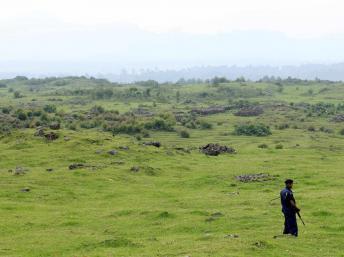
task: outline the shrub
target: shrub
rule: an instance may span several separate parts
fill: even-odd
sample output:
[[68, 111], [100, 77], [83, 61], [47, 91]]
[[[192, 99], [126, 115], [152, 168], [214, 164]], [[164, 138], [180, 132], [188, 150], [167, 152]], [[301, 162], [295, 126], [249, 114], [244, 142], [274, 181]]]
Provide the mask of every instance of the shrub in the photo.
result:
[[320, 130], [321, 131], [325, 133], [330, 133], [328, 134], [333, 133], [333, 129], [324, 127], [321, 127]]
[[112, 129], [113, 134], [123, 133], [124, 134], [136, 134], [141, 132], [142, 130], [142, 129], [139, 125], [135, 124], [122, 124], [118, 126], [113, 128]]
[[245, 124], [243, 125], [239, 125], [235, 127], [235, 129], [234, 134], [238, 135], [255, 136], [267, 136], [272, 134], [269, 127], [263, 124], [259, 124], [255, 125], [251, 124], [249, 125]]
[[277, 126], [277, 129], [282, 130], [289, 128], [289, 124], [285, 123], [283, 124], [281, 124]]
[[105, 109], [101, 106], [95, 105], [97, 106], [93, 106], [90, 111], [91, 113], [96, 114], [101, 114], [105, 112]]
[[45, 105], [43, 108], [44, 111], [48, 113], [52, 113], [56, 112], [56, 106], [54, 105], [52, 105], [48, 104], [50, 105]]
[[11, 108], [9, 107], [3, 107], [2, 109], [2, 113], [7, 114], [9, 114], [11, 110]]
[[99, 89], [95, 89], [92, 93], [91, 95], [93, 99], [109, 99], [113, 97], [114, 93], [112, 89], [108, 88], [101, 88]]
[[312, 126], [310, 126], [306, 129], [311, 132], [315, 132], [316, 131], [315, 127], [311, 125]]
[[190, 136], [189, 132], [185, 130], [181, 130], [183, 131], [179, 131], [181, 132], [179, 133], [181, 138], [189, 138]]
[[71, 130], [72, 130], [76, 131], [77, 129], [77, 124], [72, 122], [73, 123], [68, 123], [66, 127]]
[[283, 145], [281, 144], [277, 144], [275, 147], [275, 149], [283, 149]]
[[148, 131], [144, 131], [146, 130], [142, 131], [142, 137], [145, 138], [149, 138], [150, 137], [150, 133], [149, 135]]
[[344, 128], [342, 129], [341, 129], [339, 133], [341, 133], [339, 134], [344, 136]]
[[154, 121], [146, 123], [144, 126], [145, 129], [151, 130], [168, 131], [173, 131], [173, 127], [171, 123], [163, 119], [155, 119]]
[[212, 128], [212, 124], [208, 122], [204, 121], [201, 121], [200, 124], [200, 128], [203, 129], [211, 129]]
[[264, 143], [259, 145], [258, 144], [258, 148], [264, 149], [268, 148], [268, 145]]
[[13, 95], [15, 99], [22, 98], [23, 96], [19, 91], [15, 91]]
[[17, 117], [18, 119], [22, 121], [26, 120], [27, 118], [27, 117], [26, 113], [20, 110], [19, 112], [18, 110]]
[[8, 86], [6, 84], [2, 83], [0, 83], [0, 88], [6, 88]]

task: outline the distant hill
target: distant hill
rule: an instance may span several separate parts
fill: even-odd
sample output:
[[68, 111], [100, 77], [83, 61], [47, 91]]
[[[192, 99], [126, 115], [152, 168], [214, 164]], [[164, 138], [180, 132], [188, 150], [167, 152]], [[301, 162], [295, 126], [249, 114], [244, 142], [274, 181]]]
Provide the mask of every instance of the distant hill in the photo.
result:
[[225, 77], [229, 79], [235, 79], [241, 77], [252, 80], [258, 80], [266, 76], [272, 76], [284, 78], [291, 77], [303, 79], [313, 79], [318, 78], [323, 80], [342, 81], [344, 80], [344, 63], [337, 63], [339, 64], [325, 65], [312, 64], [297, 66], [283, 66], [279, 67], [271, 66], [245, 66], [241, 67], [237, 66], [217, 66], [195, 67], [188, 68], [177, 70], [144, 70], [140, 72], [128, 72], [124, 71], [119, 74], [98, 74], [99, 77], [103, 77], [113, 81], [124, 82], [128, 82], [148, 80], [152, 79], [161, 82], [169, 81], [174, 82], [182, 78], [187, 79], [208, 79], [217, 76]]
[[[150, 69], [132, 70], [130, 71], [124, 70], [118, 73], [110, 73], [112, 72], [102, 73], [97, 72], [95, 73], [83, 73], [79, 71], [73, 71], [60, 73], [46, 72], [39, 73], [35, 72], [0, 72], [0, 78], [10, 78], [19, 75], [24, 75], [28, 77], [42, 77], [57, 76], [57, 77], [73, 75], [82, 75], [108, 79], [114, 82], [130, 82], [150, 80], [155, 80], [159, 82], [175, 82], [182, 78], [187, 79], [201, 79], [203, 80], [212, 78], [216, 76], [223, 77], [234, 80], [240, 77], [243, 77], [250, 80], [258, 80], [266, 76], [270, 76], [285, 78], [290, 77], [302, 79], [307, 79], [311, 80], [317, 78], [324, 80], [339, 81], [344, 81], [344, 63], [338, 63], [336, 64], [308, 64], [296, 66], [232, 66], [197, 66], [181, 69]], [[83, 64], [79, 64], [78, 67], [83, 67]]]

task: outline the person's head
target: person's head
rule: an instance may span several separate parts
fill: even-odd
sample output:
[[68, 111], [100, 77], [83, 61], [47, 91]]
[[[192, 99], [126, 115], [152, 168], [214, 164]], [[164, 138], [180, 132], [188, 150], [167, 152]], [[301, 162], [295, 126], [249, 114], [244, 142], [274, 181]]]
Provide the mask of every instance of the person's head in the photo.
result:
[[285, 184], [288, 189], [292, 189], [293, 185], [293, 180], [291, 179], [287, 179], [285, 182]]

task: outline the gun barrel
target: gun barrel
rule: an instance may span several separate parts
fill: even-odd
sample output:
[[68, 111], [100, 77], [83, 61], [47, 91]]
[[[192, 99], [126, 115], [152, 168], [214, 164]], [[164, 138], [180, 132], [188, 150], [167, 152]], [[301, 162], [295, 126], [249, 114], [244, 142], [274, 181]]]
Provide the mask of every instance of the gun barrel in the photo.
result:
[[305, 226], [305, 224], [299, 212], [297, 212], [297, 214], [301, 221], [304, 226]]

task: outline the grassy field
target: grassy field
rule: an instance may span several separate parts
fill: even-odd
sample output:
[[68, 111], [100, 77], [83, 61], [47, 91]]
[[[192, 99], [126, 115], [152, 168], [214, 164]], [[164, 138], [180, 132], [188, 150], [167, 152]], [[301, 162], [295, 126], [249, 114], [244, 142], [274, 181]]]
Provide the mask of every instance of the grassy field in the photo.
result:
[[[10, 116], [49, 105], [56, 105], [55, 113], [48, 113], [48, 122], [56, 120], [61, 123], [57, 140], [49, 141], [34, 135], [37, 129], [31, 125], [8, 129], [5, 119], [1, 124], [5, 129], [0, 135], [0, 256], [13, 257], [90, 257], [117, 256], [144, 257], [160, 256], [221, 257], [260, 256], [268, 257], [291, 256], [344, 257], [344, 199], [343, 186], [344, 148], [343, 123], [330, 121], [342, 112], [344, 84], [314, 81], [283, 83], [283, 91], [276, 83], [234, 82], [215, 85], [205, 83], [197, 85], [188, 84], [182, 85], [169, 84], [156, 86], [123, 85], [83, 78], [68, 78], [37, 81], [17, 79], [2, 81], [7, 86], [0, 89], [0, 108], [12, 107]], [[139, 133], [111, 133], [98, 126], [87, 129], [81, 126], [84, 118], [75, 120], [76, 128], [69, 128], [69, 114], [88, 114], [88, 110], [96, 105], [132, 117], [128, 112], [142, 107], [154, 113], [154, 117], [179, 112], [189, 113], [191, 109], [232, 104], [240, 100], [261, 106], [265, 112], [258, 116], [244, 117], [234, 115], [237, 109], [209, 115], [197, 115], [197, 120], [211, 124], [211, 128], [188, 128], [174, 119], [173, 130], [148, 129], [149, 137]], [[304, 228], [299, 221], [299, 238], [273, 237], [282, 233], [283, 221], [279, 200], [269, 201], [278, 196], [286, 177], [295, 179], [295, 196], [306, 224]], [[238, 124], [267, 124], [271, 129], [271, 136], [240, 136], [233, 133]], [[208, 143], [217, 143], [235, 148], [238, 153], [208, 156], [200, 152], [197, 148]], [[236, 179], [238, 175], [268, 173], [273, 179], [262, 182], [241, 182]], [[100, 87], [115, 90], [112, 98], [98, 98], [88, 91], [76, 93], [72, 90], [93, 90]], [[142, 145], [149, 141], [160, 141], [162, 146], [158, 148]], [[330, 104], [325, 111], [314, 108], [320, 103]], [[179, 130], [187, 130], [189, 138], [180, 138]], [[70, 164], [84, 164], [79, 169], [69, 169]], [[151, 117], [135, 117], [142, 123]], [[13, 97], [16, 90], [22, 95], [18, 98]], [[108, 154], [109, 150], [117, 150], [114, 155]], [[19, 122], [29, 123], [28, 118]], [[266, 148], [259, 148], [264, 143]]]

